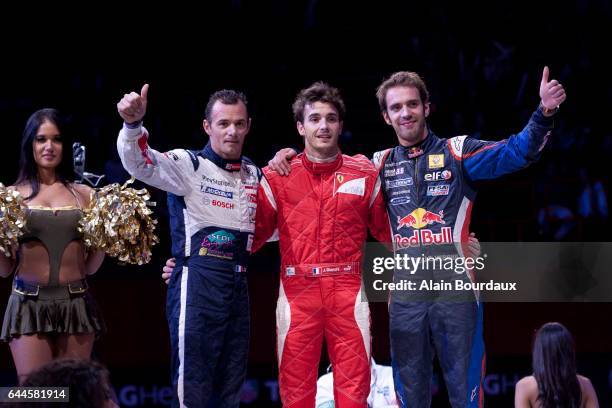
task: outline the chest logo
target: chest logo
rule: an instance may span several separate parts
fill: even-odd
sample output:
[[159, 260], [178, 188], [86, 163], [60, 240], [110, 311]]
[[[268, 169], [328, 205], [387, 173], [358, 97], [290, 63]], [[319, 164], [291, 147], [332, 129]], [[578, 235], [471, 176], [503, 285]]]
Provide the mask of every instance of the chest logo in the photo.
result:
[[432, 155], [428, 155], [428, 168], [431, 169], [443, 168], [444, 166], [444, 154], [430, 154]]
[[404, 227], [411, 227], [415, 229], [419, 229], [424, 227], [436, 223], [445, 224], [445, 221], [443, 219], [444, 215], [444, 211], [442, 210], [437, 214], [423, 208], [417, 208], [409, 214], [403, 217], [398, 216], [397, 223], [397, 228], [398, 230]]
[[364, 177], [358, 178], [357, 177], [345, 174], [337, 173], [334, 182], [334, 195], [337, 193], [349, 194], [361, 196], [365, 196], [365, 190], [366, 180]]
[[429, 173], [424, 174], [424, 180], [428, 182], [435, 181], [446, 180], [450, 180], [452, 176], [452, 172], [449, 170], [445, 170], [441, 171], [437, 171]]

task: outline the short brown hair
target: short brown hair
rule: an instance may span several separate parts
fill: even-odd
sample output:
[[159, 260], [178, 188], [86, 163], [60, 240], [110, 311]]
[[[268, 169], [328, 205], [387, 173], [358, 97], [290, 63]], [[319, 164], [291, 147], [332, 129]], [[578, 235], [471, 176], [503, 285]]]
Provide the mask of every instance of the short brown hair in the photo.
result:
[[408, 71], [400, 71], [394, 73], [382, 82], [377, 89], [376, 94], [381, 111], [385, 112], [387, 108], [386, 103], [386, 95], [389, 89], [395, 87], [414, 87], [418, 90], [422, 103], [429, 103], [429, 93], [425, 83], [421, 77], [417, 73]]
[[322, 102], [332, 104], [338, 112], [340, 120], [343, 120], [346, 111], [344, 102], [338, 89], [333, 87], [326, 83], [320, 81], [314, 83], [307, 88], [301, 90], [298, 94], [292, 106], [295, 121], [304, 122], [304, 110], [306, 105], [315, 103], [316, 102]]
[[210, 97], [206, 106], [205, 111], [205, 119], [210, 122], [211, 120], [212, 111], [214, 104], [218, 101], [226, 105], [235, 105], [242, 101], [246, 108], [248, 103], [247, 99], [244, 93], [238, 91], [232, 90], [224, 89], [214, 92]]

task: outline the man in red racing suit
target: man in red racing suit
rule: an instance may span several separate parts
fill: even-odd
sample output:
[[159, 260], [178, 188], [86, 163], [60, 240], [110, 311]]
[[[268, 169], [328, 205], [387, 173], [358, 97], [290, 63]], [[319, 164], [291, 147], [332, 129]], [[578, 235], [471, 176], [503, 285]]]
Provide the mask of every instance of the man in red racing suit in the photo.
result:
[[337, 90], [324, 83], [316, 83], [299, 93], [293, 107], [298, 130], [305, 140], [305, 151], [291, 161], [291, 174], [286, 178], [266, 167], [258, 192], [254, 252], [278, 231], [281, 259], [281, 279], [277, 309], [277, 349], [281, 400], [286, 407], [314, 407], [319, 359], [324, 336], [334, 371], [334, 396], [337, 407], [366, 407], [370, 384], [370, 315], [361, 280], [361, 259], [368, 228], [374, 237], [381, 241], [390, 241], [389, 226], [377, 171], [366, 156], [343, 156], [337, 147], [344, 114], [344, 104]]

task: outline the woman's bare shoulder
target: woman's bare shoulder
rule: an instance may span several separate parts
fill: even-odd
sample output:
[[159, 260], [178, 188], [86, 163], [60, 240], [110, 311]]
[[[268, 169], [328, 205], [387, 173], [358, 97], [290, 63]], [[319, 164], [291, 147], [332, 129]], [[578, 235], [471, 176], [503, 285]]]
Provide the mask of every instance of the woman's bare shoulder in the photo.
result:
[[596, 393], [594, 388], [589, 378], [585, 377], [581, 375], [577, 375], [583, 395], [583, 400], [588, 402], [593, 401], [597, 401]]
[[20, 183], [19, 184], [15, 184], [8, 186], [7, 187], [7, 188], [18, 192], [22, 197], [26, 197], [27, 196], [31, 193], [32, 189], [29, 183]]
[[522, 379], [517, 382], [517, 388], [520, 384], [521, 387], [532, 388], [536, 388], [537, 390], [537, 382], [534, 376], [530, 374], [530, 376], [523, 377]]
[[91, 194], [94, 190], [90, 187], [84, 184], [72, 183], [71, 185], [75, 191], [79, 196], [82, 202], [87, 205], [88, 204], [90, 200]]
[[526, 376], [517, 382], [515, 389], [515, 406], [523, 408], [524, 407], [529, 407], [533, 406], [537, 398], [538, 392], [538, 387], [537, 382], [534, 376]]

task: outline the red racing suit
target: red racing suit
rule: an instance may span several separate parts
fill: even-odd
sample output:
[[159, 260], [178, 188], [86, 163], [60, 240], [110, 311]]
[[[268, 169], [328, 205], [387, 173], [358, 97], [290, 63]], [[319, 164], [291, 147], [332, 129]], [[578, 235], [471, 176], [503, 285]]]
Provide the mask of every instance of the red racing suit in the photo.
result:
[[361, 265], [363, 248], [369, 227], [371, 233], [379, 241], [390, 242], [390, 228], [381, 191], [377, 170], [365, 156], [359, 155], [352, 157], [340, 154], [332, 163], [313, 163], [304, 153], [291, 160], [291, 173], [286, 178], [266, 167], [258, 192], [258, 206], [256, 216], [256, 235], [252, 250], [257, 250], [278, 231], [281, 259], [281, 279], [276, 314], [280, 394], [284, 407], [313, 407], [315, 402], [316, 384], [323, 337], [326, 341], [330, 359], [334, 369], [334, 396], [337, 407], [366, 407], [370, 386], [370, 315], [361, 280]]

